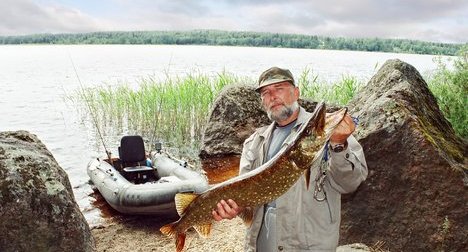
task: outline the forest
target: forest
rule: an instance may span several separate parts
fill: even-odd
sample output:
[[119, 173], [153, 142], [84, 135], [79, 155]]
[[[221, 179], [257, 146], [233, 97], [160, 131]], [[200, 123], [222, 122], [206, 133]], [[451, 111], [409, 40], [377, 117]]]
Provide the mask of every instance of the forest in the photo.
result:
[[246, 32], [211, 30], [193, 30], [191, 31], [133, 31], [111, 32], [75, 33], [71, 34], [37, 34], [17, 36], [0, 36], [0, 44], [137, 44], [192, 45], [240, 46], [259, 47], [294, 48], [319, 49], [344, 50], [420, 54], [441, 55], [456, 55], [464, 44], [439, 43], [414, 40], [400, 39], [362, 38], [329, 37], [310, 35], [251, 32]]

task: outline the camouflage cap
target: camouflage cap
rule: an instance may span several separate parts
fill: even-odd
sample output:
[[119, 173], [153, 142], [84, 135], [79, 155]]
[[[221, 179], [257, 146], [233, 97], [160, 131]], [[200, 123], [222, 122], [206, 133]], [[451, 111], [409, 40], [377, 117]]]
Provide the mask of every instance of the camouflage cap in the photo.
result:
[[296, 85], [294, 83], [294, 79], [292, 74], [288, 69], [284, 69], [277, 67], [272, 67], [261, 74], [258, 81], [258, 85], [256, 89], [254, 89], [258, 92], [262, 87], [277, 83], [283, 82], [285, 81], [290, 82], [292, 85]]

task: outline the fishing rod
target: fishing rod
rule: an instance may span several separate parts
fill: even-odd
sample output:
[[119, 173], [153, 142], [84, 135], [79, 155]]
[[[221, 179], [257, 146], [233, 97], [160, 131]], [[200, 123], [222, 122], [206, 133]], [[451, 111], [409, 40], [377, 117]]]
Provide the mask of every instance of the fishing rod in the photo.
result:
[[112, 166], [113, 162], [111, 158], [111, 153], [107, 148], [104, 139], [100, 130], [95, 112], [92, 108], [87, 96], [84, 91], [84, 88], [81, 81], [74, 63], [72, 59], [70, 54], [68, 54], [70, 60], [79, 83], [81, 92], [82, 92], [85, 101], [89, 111], [91, 115], [91, 117], [95, 125], [97, 132], [102, 143], [109, 161]]

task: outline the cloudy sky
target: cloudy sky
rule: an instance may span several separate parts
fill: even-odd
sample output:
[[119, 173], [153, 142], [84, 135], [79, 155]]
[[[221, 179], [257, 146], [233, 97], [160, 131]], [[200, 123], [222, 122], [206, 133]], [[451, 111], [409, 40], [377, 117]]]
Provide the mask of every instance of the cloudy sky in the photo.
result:
[[250, 31], [307, 34], [337, 37], [372, 37], [413, 39], [438, 42], [461, 43], [468, 43], [468, 0], [462, 0], [292, 0], [178, 0], [0, 0], [0, 35], [19, 35], [37, 33], [68, 33], [102, 31], [153, 30], [173, 30], [214, 29], [236, 31]]

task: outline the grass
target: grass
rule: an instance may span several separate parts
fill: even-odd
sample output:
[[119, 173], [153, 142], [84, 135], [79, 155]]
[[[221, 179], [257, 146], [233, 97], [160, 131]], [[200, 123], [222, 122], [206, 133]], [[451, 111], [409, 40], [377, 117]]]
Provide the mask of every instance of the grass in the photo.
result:
[[444, 64], [440, 58], [435, 58], [438, 67], [434, 74], [429, 78], [428, 85], [430, 89], [437, 99], [439, 107], [447, 119], [452, 125], [457, 135], [461, 136], [463, 138], [468, 138], [468, 56], [468, 44], [459, 52], [459, 56], [453, 61], [454, 68], [450, 69]]
[[313, 100], [319, 101], [323, 100], [329, 103], [340, 105], [346, 105], [363, 86], [363, 83], [359, 81], [356, 77], [350, 76], [342, 76], [341, 80], [334, 83], [328, 83], [320, 80], [318, 75], [314, 74], [311, 69], [306, 68], [302, 72], [297, 82], [301, 93], [301, 97], [309, 98]]
[[[76, 98], [78, 104], [85, 105], [81, 107], [86, 112], [82, 114], [86, 117], [92, 116], [101, 132], [105, 132], [106, 136], [112, 135], [117, 136], [132, 134], [140, 134], [151, 143], [158, 141], [163, 142], [165, 146], [171, 146], [184, 153], [188, 152], [189, 156], [195, 156], [200, 147], [205, 122], [211, 106], [219, 91], [225, 86], [236, 83], [255, 83], [255, 81], [244, 77], [240, 77], [223, 71], [214, 77], [199, 73], [182, 77], [168, 78], [162, 82], [150, 77], [145, 78], [140, 81], [139, 88], [133, 89], [124, 84], [116, 86], [102, 86], [91, 88], [81, 89]], [[468, 65], [466, 52], [456, 60], [454, 70], [450, 70], [439, 60], [439, 66], [434, 75], [429, 77], [429, 87], [436, 97], [444, 114], [452, 124], [457, 134], [464, 138], [468, 137], [466, 112], [467, 102]], [[323, 100], [338, 105], [346, 105], [363, 86], [363, 82], [352, 76], [343, 76], [339, 81], [332, 83], [321, 81], [318, 76], [310, 69], [305, 68], [297, 80], [302, 96], [314, 100]], [[93, 111], [90, 116], [89, 110]]]
[[151, 77], [144, 78], [140, 82], [139, 88], [135, 90], [124, 84], [115, 87], [107, 86], [102, 86], [80, 89], [75, 100], [87, 101], [81, 103], [80, 109], [85, 117], [91, 116], [97, 119], [95, 124], [107, 135], [139, 134], [152, 143], [159, 141], [176, 148], [184, 148], [182, 151], [195, 150], [199, 148], [204, 126], [210, 107], [216, 96], [224, 86], [238, 82], [242, 79], [226, 72], [222, 72], [213, 78], [203, 74], [192, 74], [184, 77], [168, 78], [164, 81], [158, 81]]

